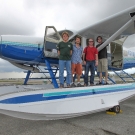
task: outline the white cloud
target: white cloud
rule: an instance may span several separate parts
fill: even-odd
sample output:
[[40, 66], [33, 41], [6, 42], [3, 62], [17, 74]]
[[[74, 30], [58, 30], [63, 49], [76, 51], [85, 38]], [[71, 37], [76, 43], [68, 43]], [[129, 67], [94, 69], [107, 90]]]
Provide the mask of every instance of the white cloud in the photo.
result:
[[[0, 0], [0, 16], [1, 20], [0, 25], [0, 35], [5, 34], [14, 34], [29, 35], [44, 36], [45, 26], [50, 25], [51, 27], [51, 25], [55, 26], [57, 30], [66, 29], [73, 29], [78, 30], [83, 28], [111, 15], [125, 9], [135, 5], [135, 1], [133, 0], [112, 0], [114, 1], [106, 0], [73, 0], [21, 0]], [[23, 70], [16, 67], [15, 67], [9, 63], [0, 59], [0, 72], [18, 71], [19, 72]]]
[[0, 12], [1, 10], [0, 15], [1, 20], [0, 27], [0, 35], [5, 34], [16, 34], [31, 35], [33, 33], [34, 35], [34, 29], [33, 29], [35, 26], [33, 22], [33, 18], [32, 20], [29, 13], [28, 15], [27, 9], [26, 11], [23, 5], [23, 1], [21, 0], [20, 1], [14, 0], [13, 1], [7, 0], [0, 0], [0, 3], [3, 3], [1, 4], [0, 5]]
[[43, 36], [44, 34], [45, 26], [47, 25], [51, 25], [55, 26], [58, 30], [63, 29], [74, 29], [78, 30], [82, 28], [92, 24], [106, 17], [125, 9], [133, 5], [135, 5], [135, 1], [133, 0], [128, 0], [130, 1], [124, 0], [115, 0], [111, 1], [105, 0], [86, 0], [85, 2], [82, 0], [67, 0], [48, 0], [18, 0], [0, 0], [1, 5], [0, 6], [0, 15], [1, 19], [0, 28], [1, 29], [0, 34], [19, 34], [32, 35]]
[[124, 70], [126, 72], [130, 74], [134, 74], [135, 72], [135, 68], [132, 68]]
[[14, 71], [19, 72], [23, 71], [23, 69], [18, 68], [14, 66], [10, 63], [9, 62], [4, 60], [0, 58], [0, 73], [5, 72], [10, 72]]
[[[26, 78], [26, 73], [24, 71], [20, 72], [10, 71], [12, 72], [3, 72], [1, 73], [0, 71], [0, 79], [9, 78]], [[42, 74], [37, 73], [33, 74], [31, 72], [30, 78], [38, 78], [42, 77], [45, 78], [46, 76]]]
[[6, 72], [0, 73], [0, 79], [9, 78], [25, 78], [26, 76], [26, 74], [22, 72], [14, 72], [10, 71], [12, 72]]

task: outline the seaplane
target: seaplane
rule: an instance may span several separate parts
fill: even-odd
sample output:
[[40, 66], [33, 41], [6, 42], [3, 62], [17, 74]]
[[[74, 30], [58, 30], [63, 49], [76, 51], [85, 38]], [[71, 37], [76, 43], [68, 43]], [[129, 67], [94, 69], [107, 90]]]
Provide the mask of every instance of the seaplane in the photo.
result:
[[[111, 110], [117, 113], [121, 112], [119, 103], [135, 95], [135, 83], [130, 83], [110, 85], [90, 86], [86, 87], [64, 88], [59, 88], [57, 77], [55, 76], [59, 68], [58, 63], [57, 44], [62, 41], [61, 34], [64, 30], [59, 31], [58, 32], [54, 26], [46, 26], [45, 33], [44, 37], [41, 38], [37, 37], [17, 35], [1, 35], [0, 42], [0, 58], [8, 61], [12, 64], [20, 68], [24, 69], [28, 71], [23, 85], [7, 86], [0, 86], [0, 113], [14, 117], [25, 119], [34, 120], [53, 120], [69, 118], [80, 116], [101, 111], [106, 110]], [[131, 51], [130, 49], [123, 46], [129, 36], [135, 33], [135, 6], [127, 9], [102, 20], [92, 25], [77, 31], [66, 30], [70, 34], [70, 42], [74, 43], [75, 36], [78, 35], [82, 38], [81, 43], [84, 48], [89, 37], [96, 39], [97, 36], [102, 36], [106, 41], [98, 49], [99, 51], [108, 45], [108, 66], [109, 70], [120, 71], [126, 69], [131, 68], [135, 66], [135, 52]], [[48, 72], [52, 80], [53, 88], [49, 88], [44, 85], [37, 86], [33, 85], [26, 85], [31, 73], [35, 73], [40, 72], [39, 66], [43, 66]]]

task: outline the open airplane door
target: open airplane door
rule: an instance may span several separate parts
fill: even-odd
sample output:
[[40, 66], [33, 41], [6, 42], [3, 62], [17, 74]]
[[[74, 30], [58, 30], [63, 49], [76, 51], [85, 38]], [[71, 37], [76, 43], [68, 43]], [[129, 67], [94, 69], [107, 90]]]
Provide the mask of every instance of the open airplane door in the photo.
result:
[[109, 47], [110, 49], [110, 60], [109, 58], [110, 62], [108, 62], [110, 68], [118, 69], [119, 70], [123, 69], [123, 44], [126, 39], [127, 38], [123, 38], [123, 39], [116, 40], [111, 42], [109, 46], [111, 47]]
[[62, 41], [62, 39], [60, 35], [57, 31], [54, 26], [46, 26], [44, 40], [44, 53], [45, 57], [58, 58], [57, 48], [57, 44]]

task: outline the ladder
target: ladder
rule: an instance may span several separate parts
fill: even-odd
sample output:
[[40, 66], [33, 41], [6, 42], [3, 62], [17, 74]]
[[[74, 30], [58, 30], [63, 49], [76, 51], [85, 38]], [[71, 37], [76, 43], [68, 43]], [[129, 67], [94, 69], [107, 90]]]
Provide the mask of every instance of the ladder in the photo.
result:
[[134, 82], [135, 80], [132, 76], [125, 72], [126, 71], [121, 70], [121, 73], [115, 72], [117, 71], [112, 70], [125, 84], [126, 82], [126, 80], [124, 79], [128, 78], [129, 80], [129, 78], [133, 80]]
[[[43, 79], [50, 79], [53, 81], [51, 83], [53, 84], [54, 88], [59, 88], [56, 78], [57, 79], [60, 77], [56, 77], [57, 71], [58, 73], [59, 68], [57, 67], [52, 68], [49, 61], [46, 59], [45, 60], [46, 68], [43, 69], [47, 70], [49, 71], [39, 72], [40, 73], [44, 73], [42, 74], [47, 73], [51, 74], [50, 75], [50, 77], [48, 78], [49, 77], [45, 78], [41, 78]], [[32, 73], [29, 69], [26, 76], [26, 77], [24, 81], [24, 85], [27, 85], [28, 80], [31, 79], [40, 79], [38, 78], [30, 78], [30, 74], [33, 73], [33, 71]]]

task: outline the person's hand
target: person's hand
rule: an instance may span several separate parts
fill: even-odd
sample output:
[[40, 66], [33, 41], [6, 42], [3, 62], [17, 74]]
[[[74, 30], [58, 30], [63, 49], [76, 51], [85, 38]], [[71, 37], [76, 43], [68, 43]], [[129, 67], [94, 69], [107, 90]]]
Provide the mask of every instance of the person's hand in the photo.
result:
[[86, 65], [86, 61], [83, 61], [83, 64]]
[[95, 66], [98, 66], [98, 61], [96, 61]]

